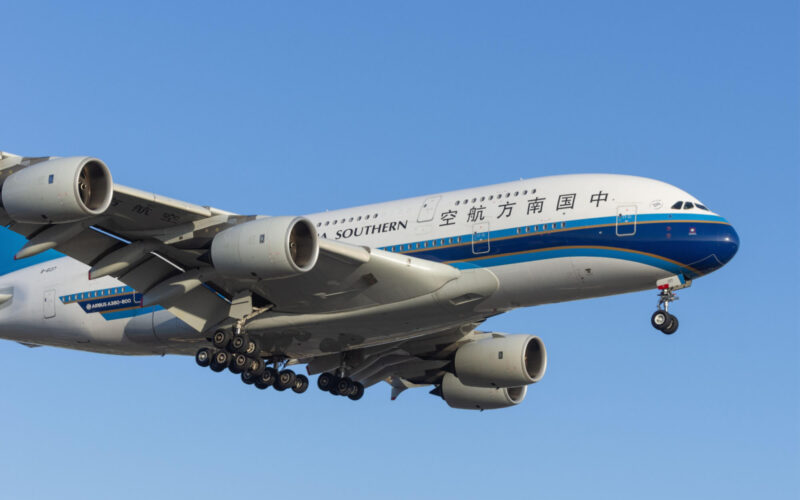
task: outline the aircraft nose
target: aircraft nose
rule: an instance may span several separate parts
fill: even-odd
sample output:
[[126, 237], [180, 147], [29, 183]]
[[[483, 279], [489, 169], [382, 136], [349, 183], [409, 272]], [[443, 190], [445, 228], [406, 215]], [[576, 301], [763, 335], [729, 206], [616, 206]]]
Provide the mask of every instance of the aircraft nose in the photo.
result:
[[721, 231], [717, 244], [718, 248], [717, 252], [717, 256], [723, 265], [728, 263], [734, 256], [737, 253], [740, 243], [739, 237], [733, 226], [727, 225], [725, 230]]

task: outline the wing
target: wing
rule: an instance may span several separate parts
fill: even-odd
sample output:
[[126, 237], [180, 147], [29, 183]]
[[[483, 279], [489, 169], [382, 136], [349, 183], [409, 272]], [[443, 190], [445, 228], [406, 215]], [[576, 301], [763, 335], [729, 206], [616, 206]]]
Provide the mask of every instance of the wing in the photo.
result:
[[[398, 336], [419, 337], [457, 328], [466, 323], [484, 319], [487, 314], [473, 307], [498, 289], [495, 275], [481, 269], [461, 271], [447, 265], [378, 249], [319, 239], [317, 263], [309, 271], [278, 279], [261, 279], [217, 270], [210, 262], [211, 241], [221, 232], [257, 219], [206, 206], [201, 206], [114, 184], [110, 205], [100, 214], [65, 223], [18, 222], [4, 207], [0, 214], [0, 222], [29, 240], [16, 256], [22, 258], [52, 248], [90, 266], [90, 279], [111, 275], [144, 294], [145, 305], [160, 305], [201, 333], [246, 317], [249, 331], [261, 334], [264, 346], [300, 360], [361, 346], [376, 345], [395, 340]], [[6, 181], [10, 175], [49, 160], [45, 158], [26, 158], [5, 154], [0, 157], [0, 181]]]
[[391, 397], [393, 401], [405, 389], [430, 385], [440, 385], [445, 373], [452, 372], [452, 361], [456, 350], [463, 345], [489, 335], [475, 330], [480, 323], [465, 323], [424, 337], [392, 342], [368, 348], [347, 351], [344, 357], [340, 354], [317, 357], [307, 361], [309, 374], [316, 374], [324, 372], [334, 372], [341, 367], [345, 368], [350, 378], [368, 387], [384, 381], [392, 386]]

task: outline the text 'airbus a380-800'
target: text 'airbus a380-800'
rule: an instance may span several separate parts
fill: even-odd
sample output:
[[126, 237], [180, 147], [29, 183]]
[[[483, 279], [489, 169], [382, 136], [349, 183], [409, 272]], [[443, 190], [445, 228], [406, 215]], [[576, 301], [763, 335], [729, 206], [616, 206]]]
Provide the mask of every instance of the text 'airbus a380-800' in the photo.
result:
[[453, 408], [490, 410], [520, 404], [529, 385], [542, 379], [548, 362], [545, 347], [540, 337], [478, 330], [485, 319], [516, 308], [652, 289], [659, 290], [659, 303], [650, 323], [667, 335], [676, 332], [678, 319], [668, 311], [677, 290], [725, 265], [736, 253], [740, 241], [732, 226], [685, 191], [663, 182], [634, 176], [592, 174], [543, 177], [302, 216], [245, 216], [205, 206], [200, 206], [115, 184], [105, 163], [93, 157], [24, 157], [0, 152], [2, 238], [8, 255], [0, 264], [0, 336], [32, 347], [46, 345], [104, 353], [134, 355], [193, 354], [198, 364], [218, 372], [229, 370], [257, 388], [303, 393], [310, 380], [290, 368], [304, 363], [322, 391], [356, 400], [372, 385], [384, 380], [392, 386], [392, 399], [407, 388], [429, 386]]

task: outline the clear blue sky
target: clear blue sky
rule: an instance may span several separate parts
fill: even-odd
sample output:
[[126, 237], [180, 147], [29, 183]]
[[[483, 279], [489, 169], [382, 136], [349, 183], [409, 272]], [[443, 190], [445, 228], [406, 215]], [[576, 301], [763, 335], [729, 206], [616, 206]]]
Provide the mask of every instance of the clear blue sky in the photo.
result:
[[734, 223], [743, 243], [738, 254], [726, 268], [696, 282], [675, 305], [682, 329], [669, 338], [648, 325], [656, 300], [654, 291], [522, 310], [491, 320], [486, 326], [497, 331], [539, 334], [547, 344], [550, 360], [547, 374], [518, 408], [479, 413], [452, 410], [424, 390], [408, 391], [392, 403], [385, 383], [371, 389], [358, 404], [311, 390], [303, 396], [251, 389], [232, 376], [199, 369], [191, 358], [123, 358], [0, 342], [0, 497], [9, 499], [202, 498], [253, 494], [274, 498], [469, 498], [616, 499], [799, 498], [800, 444], [798, 314], [799, 14], [797, 2], [234, 2], [234, 8], [219, 2], [0, 2], [2, 26], [0, 94], [0, 149], [24, 155], [94, 155], [106, 161], [119, 183], [242, 213], [297, 214], [541, 175], [584, 172], [628, 173], [661, 179], [685, 189]]

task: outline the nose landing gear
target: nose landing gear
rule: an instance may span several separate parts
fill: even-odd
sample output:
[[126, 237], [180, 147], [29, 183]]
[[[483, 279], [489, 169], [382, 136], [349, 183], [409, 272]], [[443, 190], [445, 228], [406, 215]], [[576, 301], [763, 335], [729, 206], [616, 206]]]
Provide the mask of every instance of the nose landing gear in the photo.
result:
[[669, 313], [669, 304], [679, 299], [675, 292], [680, 289], [689, 287], [692, 282], [684, 279], [683, 276], [676, 275], [657, 281], [658, 295], [659, 299], [657, 309], [651, 317], [651, 325], [665, 334], [671, 335], [677, 331], [679, 324], [677, 317]]

